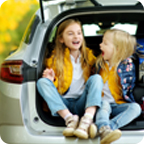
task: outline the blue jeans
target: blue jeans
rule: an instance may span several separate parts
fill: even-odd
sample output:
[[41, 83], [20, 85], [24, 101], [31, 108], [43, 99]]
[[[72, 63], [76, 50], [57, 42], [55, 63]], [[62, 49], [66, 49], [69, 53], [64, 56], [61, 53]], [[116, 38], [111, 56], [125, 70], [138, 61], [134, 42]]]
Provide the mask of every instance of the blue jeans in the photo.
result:
[[[141, 110], [140, 106], [136, 103], [126, 103], [120, 104], [112, 103], [110, 104], [106, 101], [102, 101], [102, 103], [101, 108], [97, 111], [96, 120], [96, 124], [98, 127], [99, 130], [102, 126], [108, 126], [106, 125], [110, 126], [110, 128], [114, 130], [122, 127], [129, 123], [140, 115], [141, 111]], [[112, 116], [111, 120], [110, 117], [110, 116]]]
[[86, 83], [86, 85], [83, 94], [79, 97], [81, 98], [74, 99], [76, 98], [69, 98], [67, 99], [62, 97], [58, 92], [52, 81], [46, 78], [40, 78], [37, 83], [37, 87], [39, 92], [46, 102], [51, 111], [52, 115], [54, 116], [58, 116], [57, 111], [67, 109], [72, 113], [81, 116], [84, 114], [85, 110], [87, 107], [96, 106], [101, 107], [101, 97], [103, 85], [103, 83], [102, 79], [100, 75], [95, 74], [95, 75], [90, 76], [90, 77]]

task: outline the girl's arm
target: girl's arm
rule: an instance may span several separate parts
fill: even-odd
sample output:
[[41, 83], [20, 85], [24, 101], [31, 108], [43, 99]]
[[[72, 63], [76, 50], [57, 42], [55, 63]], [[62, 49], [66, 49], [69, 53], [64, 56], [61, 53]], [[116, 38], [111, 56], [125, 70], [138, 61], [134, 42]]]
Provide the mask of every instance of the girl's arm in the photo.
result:
[[56, 68], [55, 61], [53, 59], [54, 55], [50, 56], [52, 57], [46, 59], [45, 62], [45, 64], [47, 68], [45, 69], [52, 69], [54, 73], [54, 77], [51, 77], [54, 84], [57, 89], [58, 85], [58, 77], [57, 77], [55, 72]]
[[48, 78], [49, 79], [53, 82], [55, 77], [55, 73], [54, 73], [53, 69], [50, 69], [46, 68], [43, 72], [42, 78], [43, 77], [44, 78]]

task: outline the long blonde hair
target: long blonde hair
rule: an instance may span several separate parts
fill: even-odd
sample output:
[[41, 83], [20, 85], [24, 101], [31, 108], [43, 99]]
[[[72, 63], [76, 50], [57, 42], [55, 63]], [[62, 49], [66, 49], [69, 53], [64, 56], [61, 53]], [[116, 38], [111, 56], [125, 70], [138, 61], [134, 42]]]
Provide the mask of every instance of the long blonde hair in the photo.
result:
[[[75, 23], [79, 24], [79, 25], [81, 28], [82, 31], [82, 27], [80, 21], [72, 19], [67, 19], [69, 20], [66, 20], [59, 25], [56, 36], [55, 45], [55, 54], [54, 59], [56, 59], [56, 72], [57, 76], [59, 79], [58, 87], [60, 90], [60, 88], [63, 83], [63, 74], [64, 58], [64, 54], [65, 50], [67, 47], [66, 45], [61, 43], [60, 40], [62, 38], [64, 30], [70, 25]], [[88, 69], [89, 68], [87, 52], [86, 51], [86, 46], [84, 38], [84, 37], [83, 35], [83, 40], [81, 48], [80, 46], [81, 58], [81, 63], [83, 71], [83, 75], [86, 80], [85, 75], [90, 75], [90, 73]]]
[[[122, 61], [129, 57], [134, 53], [136, 45], [136, 38], [128, 33], [124, 31], [117, 29], [110, 29], [106, 31], [105, 34], [109, 33], [112, 34], [113, 38], [114, 49], [114, 53], [111, 59], [112, 65], [113, 66], [115, 67], [115, 70], [117, 70], [117, 68], [121, 61]], [[100, 55], [97, 59], [96, 64], [97, 71], [99, 66], [104, 69], [105, 67], [105, 61], [103, 59], [101, 53]]]
[[[113, 55], [111, 59], [111, 65], [114, 66], [114, 74], [115, 80], [120, 91], [120, 95], [122, 95], [122, 88], [120, 84], [120, 80], [118, 76], [117, 75], [117, 68], [121, 61], [122, 61], [129, 57], [134, 53], [136, 45], [136, 38], [133, 36], [132, 36], [128, 33], [124, 31], [116, 29], [110, 29], [105, 32], [105, 34], [109, 33], [112, 34], [113, 39], [114, 51]], [[104, 59], [103, 59], [101, 54], [100, 54], [97, 59], [96, 62], [96, 69], [98, 73], [99, 67], [99, 66], [103, 69], [107, 71], [106, 66], [105, 68], [105, 63]]]

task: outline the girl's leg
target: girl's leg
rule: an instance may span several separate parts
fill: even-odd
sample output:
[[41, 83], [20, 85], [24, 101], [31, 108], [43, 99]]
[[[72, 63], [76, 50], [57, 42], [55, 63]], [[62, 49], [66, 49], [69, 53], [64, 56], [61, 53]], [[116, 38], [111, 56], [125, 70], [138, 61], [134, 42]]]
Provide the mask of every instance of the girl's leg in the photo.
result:
[[[138, 104], [134, 103], [126, 103], [124, 104], [111, 104], [112, 113], [111, 114], [115, 117], [111, 119], [109, 123], [109, 126], [104, 126], [100, 128], [99, 133], [100, 131], [101, 140], [101, 144], [110, 143], [120, 138], [121, 134], [121, 131], [117, 129], [127, 124], [132, 121], [132, 120], [140, 115], [141, 109], [140, 111], [140, 106]], [[103, 115], [105, 115], [104, 112]]]
[[107, 101], [103, 101], [102, 104], [101, 108], [98, 111], [96, 117], [96, 124], [98, 127], [99, 132], [101, 139], [101, 144], [105, 144], [108, 143], [108, 144], [120, 138], [121, 134], [121, 132], [122, 131], [118, 130], [113, 131], [110, 126], [110, 122], [109, 118], [112, 111], [112, 109], [110, 105]]
[[65, 99], [61, 97], [63, 96], [60, 96], [56, 88], [52, 82], [48, 79], [44, 78], [42, 78], [38, 80], [37, 84], [38, 90], [41, 95], [47, 103], [47, 104], [49, 107], [53, 116], [58, 116], [58, 113], [66, 122], [67, 128], [63, 131], [63, 135], [66, 136], [73, 136], [73, 133], [74, 131], [77, 127], [79, 119], [77, 115], [72, 115], [72, 114], [67, 107], [69, 104], [69, 102]]
[[96, 109], [96, 107], [100, 107], [101, 105], [101, 97], [102, 93], [103, 83], [101, 76], [100, 76], [96, 74], [94, 75], [92, 75], [88, 80], [86, 84], [85, 90], [84, 91], [82, 95], [77, 101], [75, 105], [74, 110], [77, 114], [81, 116], [85, 113], [90, 113], [94, 116]]
[[[87, 111], [91, 112], [88, 110], [88, 109], [94, 106], [99, 107], [101, 107], [101, 98], [103, 85], [103, 81], [100, 75], [94, 74], [96, 75], [91, 76], [88, 80], [86, 84], [86, 86], [85, 90], [84, 95], [86, 95], [86, 99], [87, 97], [85, 107], [86, 111]], [[91, 111], [92, 115], [93, 113], [93, 111]]]
[[96, 116], [96, 122], [95, 122], [98, 128], [99, 129], [104, 126], [109, 126], [110, 122], [109, 118], [112, 111], [111, 108], [110, 104], [106, 101], [102, 101], [101, 109], [100, 107], [98, 110]]
[[111, 104], [113, 111], [112, 109], [112, 114], [113, 118], [110, 121], [110, 125], [113, 130], [120, 128], [124, 126], [129, 123], [140, 115], [141, 111], [141, 110], [140, 106], [136, 103], [125, 103], [123, 104]]
[[[54, 116], [58, 116], [57, 112], [61, 110], [68, 110], [67, 109], [66, 105], [68, 105], [68, 101], [67, 100], [62, 98], [62, 95], [61, 97], [53, 83], [49, 79], [45, 78], [40, 78], [42, 79], [39, 79], [37, 83], [37, 87], [39, 92], [46, 102], [51, 111], [52, 115]], [[62, 114], [61, 114], [63, 118], [66, 115]], [[69, 113], [66, 111], [65, 114]]]
[[[100, 76], [98, 75], [94, 75], [90, 77], [87, 82], [86, 85], [84, 92], [80, 98], [77, 102], [75, 108], [81, 113], [81, 109], [84, 110], [84, 115], [81, 119], [78, 129], [74, 133], [77, 137], [87, 139], [88, 137], [88, 130], [90, 130], [90, 137], [92, 138], [94, 137], [96, 132], [96, 128], [95, 125], [91, 126], [92, 122], [93, 122], [93, 118], [95, 114], [97, 107], [100, 107], [101, 105], [101, 96], [103, 84], [103, 82]], [[81, 115], [83, 114], [79, 114]]]

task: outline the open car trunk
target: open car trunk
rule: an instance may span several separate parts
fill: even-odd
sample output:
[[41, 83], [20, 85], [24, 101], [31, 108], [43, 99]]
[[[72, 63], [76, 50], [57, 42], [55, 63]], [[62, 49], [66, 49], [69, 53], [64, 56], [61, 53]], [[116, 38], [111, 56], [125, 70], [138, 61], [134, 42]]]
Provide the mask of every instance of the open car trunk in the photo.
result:
[[[53, 20], [47, 29], [47, 33], [43, 45], [44, 47], [41, 52], [41, 56], [39, 59], [38, 74], [38, 78], [40, 78], [42, 74], [43, 69], [45, 68], [44, 63], [44, 59], [49, 56], [51, 55], [51, 51], [53, 50], [54, 46], [54, 35], [56, 30], [55, 29], [59, 24], [60, 23], [66, 19], [71, 18], [79, 19], [81, 21], [87, 46], [88, 47], [93, 50], [94, 53], [97, 57], [100, 53], [99, 45], [102, 41], [102, 36], [105, 31], [106, 30], [110, 28], [119, 28], [127, 31], [138, 39], [144, 39], [144, 30], [143, 26], [144, 22], [144, 11], [143, 11], [141, 6], [137, 5], [139, 6], [134, 6], [112, 7], [108, 6], [104, 7], [99, 6], [97, 7], [85, 8], [74, 10], [70, 10], [62, 13]], [[37, 111], [40, 117], [46, 124], [56, 126], [64, 126], [65, 124], [63, 119], [62, 118], [52, 117], [50, 111], [47, 106], [46, 104], [38, 92], [37, 91], [36, 100], [36, 105]], [[139, 57], [136, 53], [135, 56], [134, 61], [136, 68], [136, 84], [133, 92], [136, 102], [138, 102], [141, 106], [142, 104], [142, 99], [144, 92], [144, 83], [141, 79], [139, 73]], [[137, 130], [144, 129], [144, 117], [141, 115], [136, 119], [126, 126], [120, 129], [125, 130]]]

